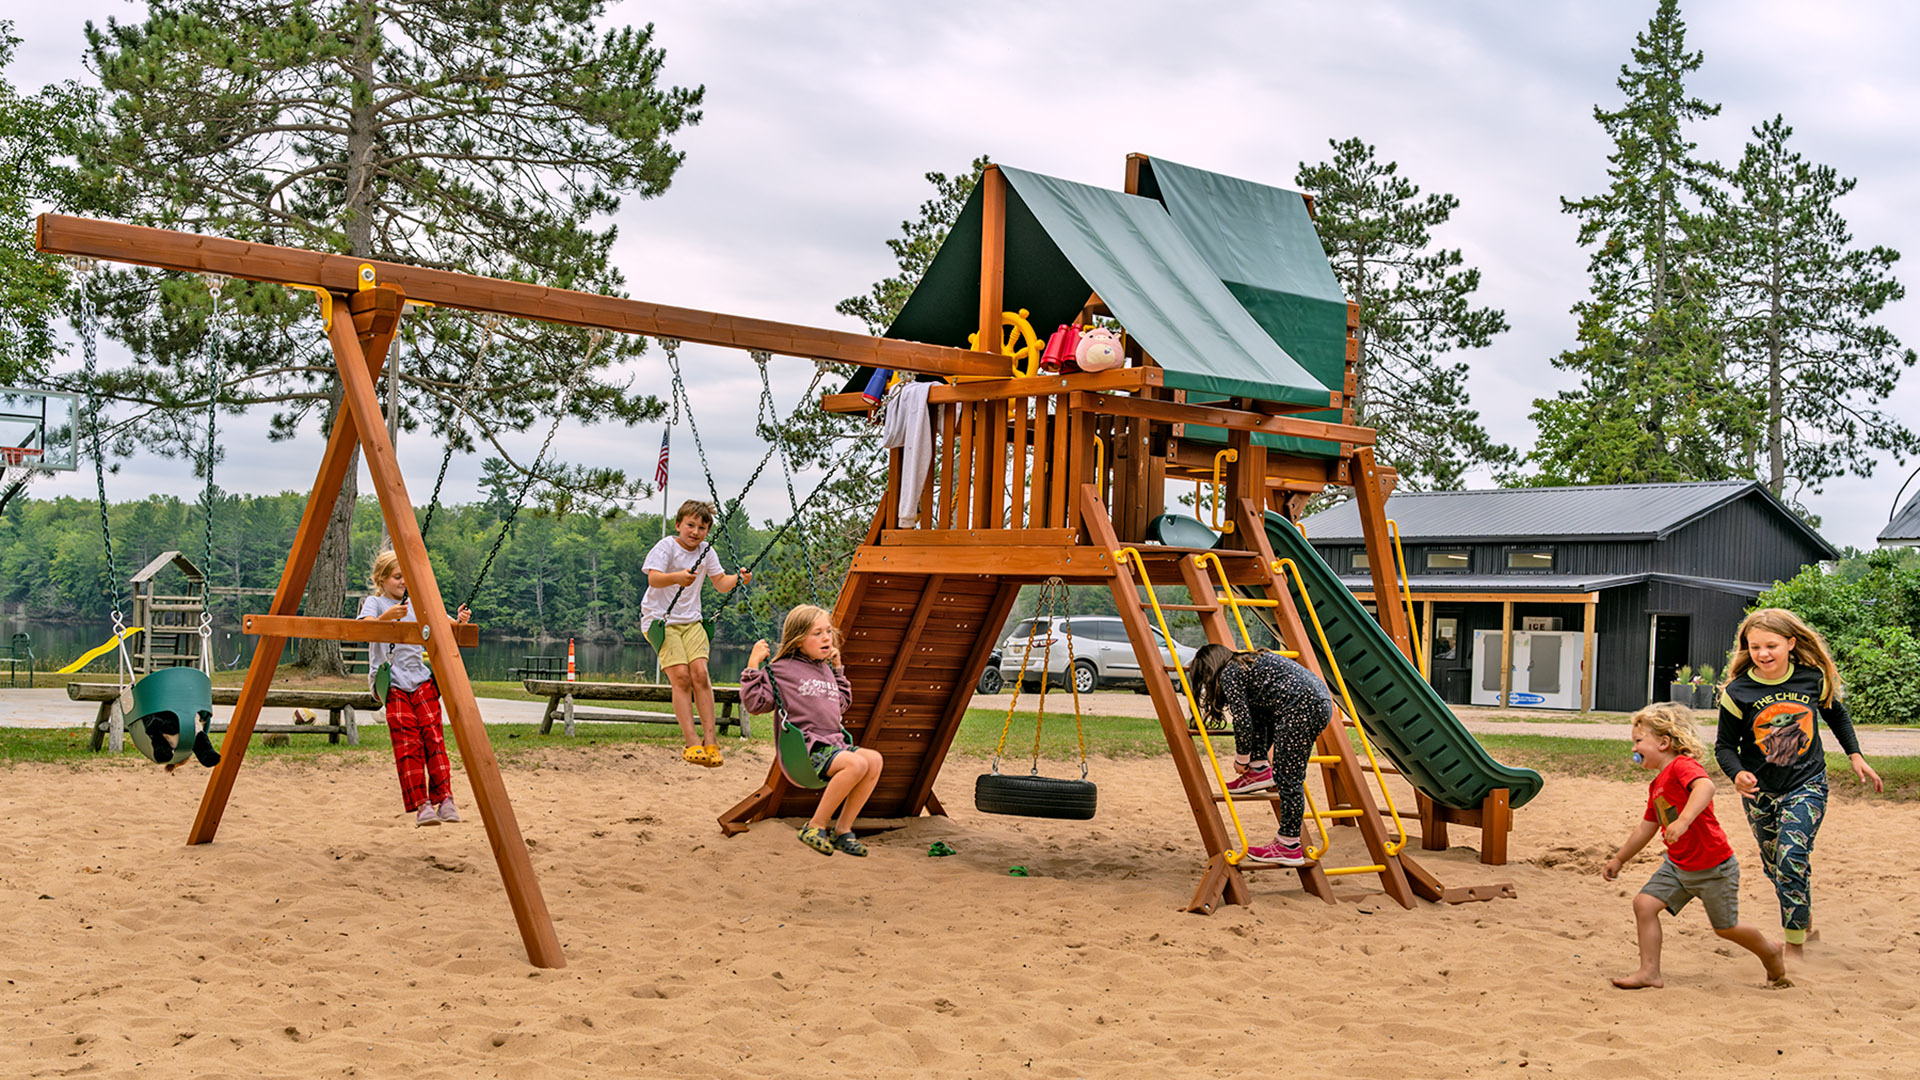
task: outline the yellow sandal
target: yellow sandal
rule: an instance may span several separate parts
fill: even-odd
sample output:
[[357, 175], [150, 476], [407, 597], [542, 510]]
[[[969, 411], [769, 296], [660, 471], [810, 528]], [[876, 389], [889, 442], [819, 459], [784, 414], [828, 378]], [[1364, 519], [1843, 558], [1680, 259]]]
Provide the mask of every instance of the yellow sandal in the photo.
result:
[[707, 750], [704, 746], [689, 746], [683, 749], [683, 760], [688, 763], [705, 766], [709, 765]]

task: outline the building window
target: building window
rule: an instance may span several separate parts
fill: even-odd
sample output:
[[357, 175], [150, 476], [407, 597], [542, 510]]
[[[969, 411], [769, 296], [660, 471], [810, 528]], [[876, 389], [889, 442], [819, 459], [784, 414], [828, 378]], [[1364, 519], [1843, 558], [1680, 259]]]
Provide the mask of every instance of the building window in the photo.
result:
[[1354, 549], [1349, 554], [1350, 561], [1349, 565], [1351, 571], [1360, 572], [1370, 571], [1370, 562], [1368, 552], [1364, 549]]
[[1470, 552], [1465, 549], [1429, 549], [1425, 554], [1425, 566], [1428, 571], [1462, 573], [1470, 570]]
[[1458, 617], [1441, 617], [1434, 620], [1432, 632], [1432, 659], [1452, 659], [1455, 655], [1458, 636]]
[[1555, 551], [1550, 548], [1507, 548], [1505, 554], [1507, 570], [1515, 572], [1551, 572], [1555, 567]]

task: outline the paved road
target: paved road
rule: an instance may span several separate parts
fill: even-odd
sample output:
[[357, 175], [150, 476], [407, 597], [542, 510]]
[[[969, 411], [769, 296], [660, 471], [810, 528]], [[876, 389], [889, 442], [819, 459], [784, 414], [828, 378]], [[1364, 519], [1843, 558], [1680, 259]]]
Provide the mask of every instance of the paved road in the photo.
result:
[[[1477, 733], [1542, 735], [1630, 742], [1629, 725], [1617, 720], [1580, 720], [1577, 713], [1543, 713], [1539, 720], [1494, 719], [1495, 710], [1462, 707], [1455, 710], [1470, 731]], [[56, 728], [84, 727], [92, 723], [97, 705], [68, 700], [62, 688], [0, 689], [0, 727]], [[1920, 756], [1920, 729], [1862, 728], [1858, 729], [1863, 752], [1870, 756]], [[1082, 695], [1082, 711], [1097, 715], [1153, 717], [1152, 701], [1144, 695], [1123, 691]], [[545, 705], [541, 702], [480, 698], [479, 702], [484, 723], [538, 723]], [[1072, 695], [1054, 690], [1047, 698], [1048, 711], [1071, 712]], [[976, 697], [976, 705], [1005, 707], [1007, 694]], [[1038, 695], [1021, 694], [1021, 707], [1031, 709]], [[216, 708], [216, 720], [225, 721], [231, 709]], [[363, 722], [384, 722], [378, 713], [367, 716]], [[1703, 731], [1710, 719], [1702, 713]]]

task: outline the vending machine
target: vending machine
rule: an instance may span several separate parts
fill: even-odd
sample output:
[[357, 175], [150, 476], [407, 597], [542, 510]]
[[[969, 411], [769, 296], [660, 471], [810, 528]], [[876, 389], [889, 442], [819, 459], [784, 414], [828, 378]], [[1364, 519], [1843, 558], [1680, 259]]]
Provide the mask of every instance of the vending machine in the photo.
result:
[[[1513, 636], [1509, 706], [1570, 709], [1580, 709], [1582, 632], [1515, 630]], [[1501, 631], [1484, 629], [1474, 631], [1472, 704], [1498, 706], [1501, 686]]]

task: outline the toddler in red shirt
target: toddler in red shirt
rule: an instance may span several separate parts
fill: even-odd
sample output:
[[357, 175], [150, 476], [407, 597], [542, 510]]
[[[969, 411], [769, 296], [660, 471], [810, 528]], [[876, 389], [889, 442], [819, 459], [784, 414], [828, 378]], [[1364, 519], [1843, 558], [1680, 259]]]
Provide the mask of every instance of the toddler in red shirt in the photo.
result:
[[1691, 709], [1665, 702], [1642, 709], [1632, 717], [1634, 761], [1655, 773], [1642, 820], [1603, 868], [1603, 879], [1614, 881], [1625, 863], [1642, 850], [1659, 830], [1668, 848], [1661, 865], [1633, 900], [1641, 966], [1630, 974], [1611, 979], [1621, 989], [1657, 988], [1664, 985], [1661, 970], [1662, 929], [1658, 916], [1663, 909], [1676, 915], [1694, 898], [1700, 898], [1716, 935], [1743, 947], [1761, 959], [1770, 985], [1787, 986], [1783, 945], [1766, 939], [1761, 930], [1738, 921], [1739, 866], [1711, 804], [1715, 787], [1700, 762], [1706, 751], [1695, 732]]

